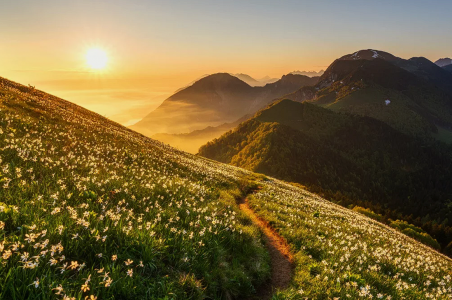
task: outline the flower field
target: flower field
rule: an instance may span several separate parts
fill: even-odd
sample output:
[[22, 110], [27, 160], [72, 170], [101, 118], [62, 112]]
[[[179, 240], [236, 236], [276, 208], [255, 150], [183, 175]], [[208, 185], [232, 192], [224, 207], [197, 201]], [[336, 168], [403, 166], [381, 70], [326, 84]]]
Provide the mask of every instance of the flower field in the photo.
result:
[[288, 241], [295, 257], [296, 268], [290, 288], [274, 293], [273, 299], [452, 299], [452, 260], [394, 230], [356, 212], [342, 208], [303, 190], [273, 179], [257, 177], [247, 171], [184, 153], [141, 135], [73, 104], [28, 87], [0, 78], [0, 299], [236, 299], [251, 296], [269, 279], [271, 266], [268, 253], [264, 246], [262, 233], [236, 205], [236, 199], [243, 197], [248, 183], [244, 178], [253, 178], [261, 188], [248, 197], [250, 206]]
[[261, 217], [267, 219], [291, 245], [296, 258], [296, 267], [292, 287], [277, 294], [274, 298], [281, 299], [443, 299], [452, 299], [452, 260], [428, 247], [378, 222], [332, 203], [310, 193], [278, 181], [265, 183], [260, 191], [250, 198], [250, 205]]
[[0, 299], [174, 299], [225, 298], [254, 293], [254, 287], [265, 280], [269, 275], [268, 255], [262, 245], [260, 232], [245, 219], [235, 205], [236, 182], [243, 172], [239, 169], [216, 164], [174, 150], [67, 102], [2, 79], [0, 101]]

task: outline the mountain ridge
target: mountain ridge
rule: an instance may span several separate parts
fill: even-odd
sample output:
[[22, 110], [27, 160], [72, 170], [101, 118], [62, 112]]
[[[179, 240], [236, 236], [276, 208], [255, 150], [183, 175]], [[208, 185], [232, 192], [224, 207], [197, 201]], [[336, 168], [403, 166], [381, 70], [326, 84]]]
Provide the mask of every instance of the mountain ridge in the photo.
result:
[[303, 75], [311, 77], [315, 77], [323, 75], [324, 71], [323, 69], [319, 71], [301, 71], [299, 70], [290, 72], [290, 74], [299, 75]]
[[448, 65], [451, 65], [452, 63], [452, 59], [447, 57], [448, 58], [441, 58], [436, 61], [435, 60], [435, 64], [439, 66], [440, 67], [444, 67]]
[[[432, 137], [444, 140], [443, 135], [437, 135], [438, 131], [449, 131], [452, 126], [452, 75], [424, 58], [413, 58], [406, 60], [394, 56], [385, 52], [373, 50], [363, 50], [345, 56], [333, 62], [320, 78], [318, 83], [313, 87], [304, 87], [295, 92], [284, 97], [298, 102], [308, 101], [338, 111], [370, 116], [386, 122], [397, 129], [416, 136], [423, 136], [427, 139]], [[389, 105], [385, 105], [386, 100], [390, 100]], [[416, 115], [413, 120], [412, 114]]]
[[148, 135], [159, 133], [186, 133], [212, 126], [216, 126], [226, 123], [233, 122], [247, 114], [253, 113], [273, 100], [285, 94], [296, 90], [302, 86], [314, 84], [319, 79], [300, 75], [284, 75], [277, 82], [269, 83], [262, 87], [252, 87], [238, 78], [227, 73], [217, 73], [203, 78], [188, 87], [169, 97], [155, 110], [130, 128]]

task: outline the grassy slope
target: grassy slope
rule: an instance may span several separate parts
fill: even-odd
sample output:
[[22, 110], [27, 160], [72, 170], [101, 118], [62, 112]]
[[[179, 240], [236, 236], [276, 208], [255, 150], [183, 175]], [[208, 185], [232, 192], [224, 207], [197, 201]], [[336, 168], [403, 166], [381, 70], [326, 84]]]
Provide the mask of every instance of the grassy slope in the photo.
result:
[[[1, 79], [0, 104], [1, 209], [0, 250], [0, 299], [34, 299], [63, 298], [63, 293], [82, 300], [89, 295], [97, 295], [101, 299], [148, 299], [228, 298], [253, 292], [253, 288], [268, 275], [267, 256], [261, 245], [258, 232], [234, 205], [233, 195], [249, 173], [240, 169], [210, 161], [180, 152], [128, 130], [97, 115], [46, 94]], [[382, 294], [384, 299], [424, 299], [432, 293], [438, 300], [450, 298], [452, 264], [449, 259], [407, 237], [356, 213], [332, 204], [314, 195], [272, 179], [266, 179], [259, 184], [263, 187], [251, 201], [252, 206], [269, 220], [289, 241], [297, 257], [296, 277], [290, 288], [280, 292], [275, 297], [281, 299], [324, 299], [339, 295], [372, 294], [374, 298]]]
[[[373, 87], [355, 91], [336, 101], [322, 106], [337, 112], [342, 112], [371, 117], [382, 121], [401, 131], [410, 135], [425, 139], [431, 135], [435, 127], [415, 111], [421, 109], [417, 106], [407, 97], [401, 93], [393, 90], [386, 89], [379, 87]], [[386, 106], [384, 100], [388, 99], [392, 102]]]
[[[218, 165], [174, 150], [69, 103], [38, 92], [31, 96], [26, 88], [2, 80], [3, 86], [0, 92], [0, 163], [0, 218], [4, 227], [0, 232], [0, 299], [44, 299], [53, 297], [62, 289], [61, 293], [80, 299], [92, 294], [102, 299], [115, 298], [119, 299], [172, 298], [183, 299], [208, 297], [215, 298], [249, 294], [269, 275], [268, 256], [262, 246], [259, 233], [239, 211], [235, 206], [237, 180], [244, 173], [240, 170]], [[39, 286], [32, 285], [38, 279]]]
[[292, 246], [296, 262], [295, 276], [291, 288], [277, 293], [273, 299], [449, 299], [451, 292], [452, 261], [392, 229], [372, 220], [324, 200], [312, 194], [281, 182], [266, 182], [264, 187], [253, 197], [249, 197], [251, 207], [257, 211], [260, 216], [268, 220]]

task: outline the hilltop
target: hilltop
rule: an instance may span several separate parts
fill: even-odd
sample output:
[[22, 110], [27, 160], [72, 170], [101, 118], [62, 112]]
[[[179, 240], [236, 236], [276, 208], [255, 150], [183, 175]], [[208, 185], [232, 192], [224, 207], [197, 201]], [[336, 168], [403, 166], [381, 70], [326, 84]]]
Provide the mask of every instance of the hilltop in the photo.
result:
[[200, 130], [210, 126], [216, 126], [226, 123], [234, 122], [244, 116], [255, 112], [275, 99], [292, 92], [303, 86], [315, 84], [318, 79], [299, 75], [286, 75], [276, 82], [268, 84], [262, 87], [252, 87], [236, 77], [226, 73], [219, 73], [204, 77], [190, 86], [178, 92], [167, 99], [156, 109], [131, 128], [149, 136], [158, 133], [167, 133], [171, 134], [186, 133], [196, 130]]
[[248, 215], [241, 210], [235, 201], [247, 197], [250, 208], [289, 244], [295, 267], [290, 285], [272, 293], [278, 298], [357, 298], [363, 294], [385, 299], [428, 299], [433, 295], [438, 299], [450, 299], [452, 261], [446, 257], [399, 232], [353, 211], [338, 206], [304, 190], [274, 179], [178, 151], [71, 103], [37, 90], [0, 78], [0, 263], [0, 299], [42, 299], [71, 297], [79, 299], [241, 299], [255, 295], [267, 285], [271, 270], [269, 255], [263, 243], [263, 234]]
[[443, 58], [439, 59], [434, 63], [440, 67], [444, 67], [452, 64], [452, 59], [448, 58]]
[[361, 50], [351, 54], [343, 56], [338, 60], [369, 60], [380, 59], [389, 62], [398, 67], [418, 76], [452, 95], [452, 76], [446, 72], [436, 63], [434, 63], [424, 57], [413, 57], [409, 59], [405, 59], [397, 57], [389, 53], [383, 51], [370, 49], [366, 50]]
[[452, 74], [424, 58], [412, 58], [408, 60], [404, 60], [386, 52], [373, 50], [362, 50], [342, 57], [333, 62], [320, 78], [318, 83], [312, 87], [306, 87], [283, 97], [297, 101], [308, 101], [338, 112], [345, 112], [374, 118], [380, 120], [405, 133], [423, 139], [437, 139], [449, 142], [450, 128], [452, 128]]
[[267, 84], [275, 82], [279, 80], [279, 78], [271, 78], [268, 76], [264, 77], [260, 79], [256, 79], [252, 77], [249, 75], [241, 73], [236, 73], [238, 74], [231, 74], [231, 75], [236, 77], [243, 81], [251, 86], [264, 86]]
[[323, 75], [324, 71], [325, 70], [321, 70], [317, 72], [315, 71], [301, 71], [297, 70], [290, 73], [291, 74], [299, 75], [303, 75], [311, 77], [318, 77], [322, 75]]

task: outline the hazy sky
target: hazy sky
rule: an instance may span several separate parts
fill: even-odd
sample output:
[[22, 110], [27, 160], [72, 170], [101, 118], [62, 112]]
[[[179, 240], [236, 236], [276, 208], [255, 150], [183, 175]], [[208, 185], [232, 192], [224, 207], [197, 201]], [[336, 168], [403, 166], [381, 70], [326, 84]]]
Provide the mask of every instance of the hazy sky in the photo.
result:
[[[257, 1], [207, 0], [203, 1], [103, 0], [32, 0], [2, 0], [0, 4], [0, 75], [24, 84], [33, 83], [36, 87], [87, 107], [123, 123], [139, 118], [154, 108], [176, 89], [205, 74], [218, 72], [245, 73], [257, 78], [267, 75], [277, 77], [295, 70], [318, 70], [326, 68], [335, 58], [362, 49], [372, 48], [387, 51], [401, 57], [424, 56], [431, 60], [452, 55], [451, 22], [452, 1], [313, 1], [261, 0]], [[108, 53], [108, 67], [100, 72], [93, 72], [85, 65], [85, 52], [92, 47], [102, 48]]]

